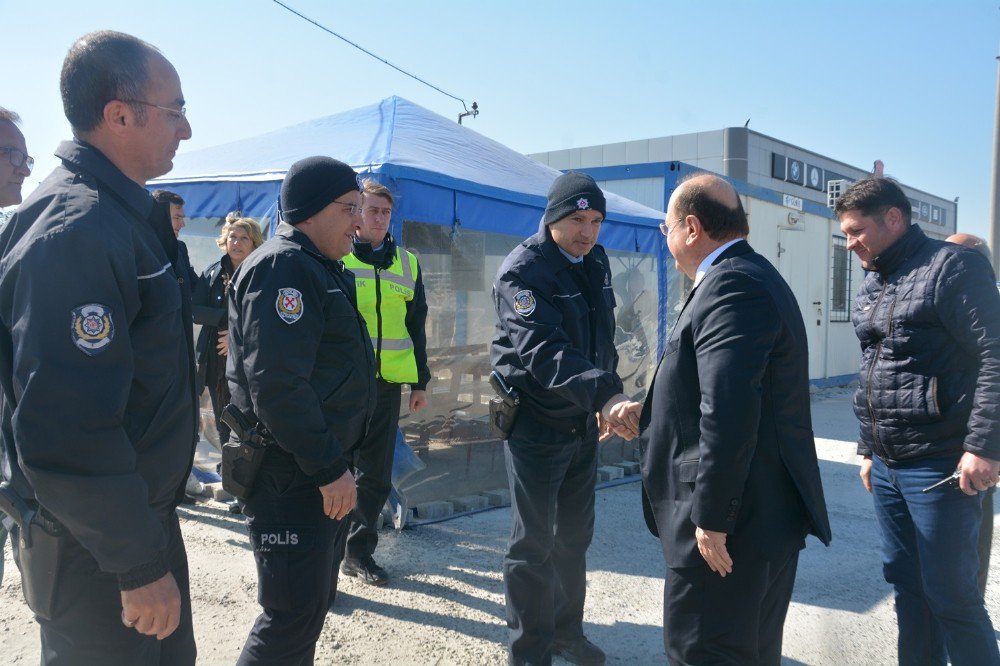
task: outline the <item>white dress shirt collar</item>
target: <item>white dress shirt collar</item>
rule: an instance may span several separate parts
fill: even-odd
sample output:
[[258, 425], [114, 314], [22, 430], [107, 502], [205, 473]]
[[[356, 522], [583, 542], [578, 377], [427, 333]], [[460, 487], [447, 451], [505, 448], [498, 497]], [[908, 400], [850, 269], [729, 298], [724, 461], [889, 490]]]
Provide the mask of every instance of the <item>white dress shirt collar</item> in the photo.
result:
[[693, 286], [698, 286], [706, 274], [711, 268], [716, 259], [728, 248], [738, 242], [745, 240], [744, 238], [737, 238], [721, 245], [706, 257], [700, 264], [697, 270]]

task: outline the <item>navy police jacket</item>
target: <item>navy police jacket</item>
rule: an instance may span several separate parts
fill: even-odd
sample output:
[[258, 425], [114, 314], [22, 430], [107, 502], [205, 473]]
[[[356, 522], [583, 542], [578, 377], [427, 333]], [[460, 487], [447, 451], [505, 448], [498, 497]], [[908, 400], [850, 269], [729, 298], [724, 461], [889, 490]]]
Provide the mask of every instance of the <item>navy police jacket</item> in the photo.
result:
[[975, 250], [928, 238], [915, 223], [906, 234], [875, 259], [876, 270], [868, 273], [859, 291], [852, 319], [862, 347], [862, 362], [853, 406], [860, 422], [859, 455], [878, 455], [887, 463], [930, 456], [960, 456], [964, 450], [993, 460], [1000, 460], [1000, 299], [988, 261]]
[[[498, 319], [496, 336], [491, 347], [491, 365], [511, 386], [521, 391], [523, 407], [544, 422], [554, 425], [559, 421], [581, 427], [587, 416], [599, 411], [609, 399], [623, 390], [623, 383], [616, 373], [618, 355], [614, 343], [615, 324], [614, 313], [615, 302], [608, 259], [603, 248], [596, 244], [580, 265], [574, 265], [564, 256], [543, 224], [536, 234], [515, 247], [500, 266], [494, 284], [493, 293]], [[572, 270], [581, 271], [584, 279], [574, 278]], [[581, 284], [588, 285], [588, 294], [582, 293]]]
[[324, 257], [306, 235], [283, 222], [275, 235], [252, 253], [238, 268], [229, 289], [229, 353], [226, 370], [233, 403], [246, 414], [253, 413], [268, 428], [282, 450], [293, 456], [300, 469], [320, 487], [338, 479], [348, 468], [344, 454], [358, 446], [365, 435], [376, 401], [373, 349], [364, 320], [356, 308], [355, 277], [338, 262]]
[[149, 193], [118, 170], [99, 150], [81, 141], [63, 143], [55, 154], [63, 161], [19, 209], [0, 235], [0, 377], [3, 387], [3, 421], [4, 475], [22, 497], [36, 498], [96, 560], [102, 571], [117, 574], [123, 590], [154, 582], [167, 572], [165, 521], [179, 502], [192, 462], [196, 431], [191, 314], [186, 268], [181, 266], [167, 206], [157, 206]]

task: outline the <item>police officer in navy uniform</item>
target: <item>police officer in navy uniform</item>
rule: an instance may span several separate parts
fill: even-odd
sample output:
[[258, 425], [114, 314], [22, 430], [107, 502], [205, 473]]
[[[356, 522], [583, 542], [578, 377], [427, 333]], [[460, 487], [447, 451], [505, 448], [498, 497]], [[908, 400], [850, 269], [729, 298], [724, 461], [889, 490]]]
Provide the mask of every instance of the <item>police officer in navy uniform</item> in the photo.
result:
[[258, 598], [263, 610], [249, 634], [238, 664], [312, 664], [316, 644], [337, 584], [335, 579], [346, 535], [346, 520], [356, 502], [355, 482], [345, 459], [364, 437], [375, 401], [374, 357], [365, 322], [357, 310], [353, 275], [338, 261], [350, 252], [361, 212], [361, 196], [354, 170], [346, 164], [327, 157], [309, 157], [293, 164], [285, 177], [280, 192], [281, 220], [276, 234], [239, 265], [229, 291], [229, 352], [227, 375], [234, 405], [266, 426], [273, 437], [250, 497], [243, 502], [258, 572]]
[[[158, 207], [143, 185], [170, 170], [179, 142], [191, 136], [178, 74], [155, 47], [123, 33], [103, 31], [82, 36], [70, 49], [63, 65], [60, 89], [74, 138], [56, 150], [60, 165], [22, 205], [0, 235], [0, 380], [3, 386], [3, 475], [17, 493], [37, 509], [56, 537], [44, 537], [34, 529], [30, 543], [15, 539], [15, 556], [40, 628], [42, 664], [194, 664], [195, 656], [186, 556], [176, 512], [193, 459], [196, 425], [190, 299], [166, 205]], [[53, 596], [32, 593], [52, 584]], [[35, 567], [44, 558], [59, 565]]]
[[515, 248], [502, 263], [494, 283], [494, 296], [499, 322], [491, 350], [492, 367], [521, 395], [521, 410], [504, 446], [512, 508], [512, 528], [504, 566], [510, 664], [549, 664], [554, 653], [576, 664], [604, 664], [604, 652], [585, 638], [582, 626], [585, 595], [586, 553], [593, 534], [598, 439], [610, 436], [611, 430], [630, 439], [637, 433], [638, 420], [623, 411], [628, 403], [616, 367], [614, 301], [608, 257], [596, 239], [605, 214], [605, 196], [590, 176], [570, 172], [557, 178], [549, 191], [547, 206], [538, 232]]

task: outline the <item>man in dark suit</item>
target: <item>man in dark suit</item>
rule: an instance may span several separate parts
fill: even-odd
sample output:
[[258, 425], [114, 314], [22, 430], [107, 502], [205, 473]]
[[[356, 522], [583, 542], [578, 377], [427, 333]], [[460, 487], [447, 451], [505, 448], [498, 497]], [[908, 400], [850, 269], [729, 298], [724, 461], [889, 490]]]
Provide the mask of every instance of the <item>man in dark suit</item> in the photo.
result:
[[650, 530], [660, 538], [667, 566], [664, 594], [664, 642], [670, 664], [779, 664], [781, 653], [782, 630], [793, 587], [799, 553], [809, 532], [828, 544], [831, 537], [811, 427], [806, 332], [794, 295], [774, 267], [747, 244], [748, 224], [740, 199], [732, 186], [720, 177], [701, 173], [681, 183], [671, 197], [662, 231], [678, 268], [694, 282], [678, 321], [672, 330], [641, 413], [641, 426], [649, 440], [643, 458], [644, 511]]

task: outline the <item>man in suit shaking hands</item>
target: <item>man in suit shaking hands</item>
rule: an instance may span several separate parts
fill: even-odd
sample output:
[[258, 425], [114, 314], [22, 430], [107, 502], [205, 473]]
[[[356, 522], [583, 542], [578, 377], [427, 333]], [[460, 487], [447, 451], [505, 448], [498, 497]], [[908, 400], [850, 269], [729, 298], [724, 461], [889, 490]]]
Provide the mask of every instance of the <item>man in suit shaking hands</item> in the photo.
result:
[[642, 411], [640, 425], [648, 439], [642, 462], [644, 512], [649, 530], [660, 537], [667, 566], [664, 593], [664, 641], [670, 664], [779, 664], [783, 626], [793, 587], [799, 553], [809, 532], [828, 545], [831, 537], [811, 427], [806, 329], [793, 294], [776, 269], [745, 242], [750, 229], [739, 196], [728, 182], [710, 174], [698, 174], [681, 183], [672, 194], [661, 230], [678, 269], [695, 281], [677, 322], [670, 333]]

